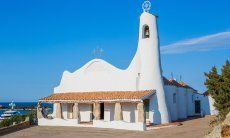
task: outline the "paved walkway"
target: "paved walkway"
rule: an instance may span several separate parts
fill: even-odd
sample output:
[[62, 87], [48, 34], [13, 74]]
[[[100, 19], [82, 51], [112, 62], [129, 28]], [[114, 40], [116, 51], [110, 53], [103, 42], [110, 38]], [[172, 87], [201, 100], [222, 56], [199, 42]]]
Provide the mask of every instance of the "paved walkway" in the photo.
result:
[[184, 121], [182, 126], [177, 126], [168, 128], [164, 128], [155, 130], [151, 130], [143, 132], [130, 131], [120, 130], [107, 129], [87, 128], [63, 127], [41, 127], [37, 126], [26, 129], [13, 133], [3, 136], [5, 138], [103, 138], [110, 137], [119, 138], [123, 137], [138, 138], [171, 138], [199, 138], [203, 137], [205, 133], [209, 130], [209, 122], [211, 119], [211, 117], [207, 117], [205, 118], [201, 118], [190, 120]]

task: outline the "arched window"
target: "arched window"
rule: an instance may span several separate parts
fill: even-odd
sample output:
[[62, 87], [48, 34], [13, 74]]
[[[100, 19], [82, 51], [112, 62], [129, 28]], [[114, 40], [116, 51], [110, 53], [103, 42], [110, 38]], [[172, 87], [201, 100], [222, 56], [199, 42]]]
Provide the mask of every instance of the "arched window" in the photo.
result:
[[143, 32], [142, 36], [143, 34], [142, 38], [149, 38], [150, 37], [150, 33], [149, 26], [148, 25], [144, 25], [143, 28]]

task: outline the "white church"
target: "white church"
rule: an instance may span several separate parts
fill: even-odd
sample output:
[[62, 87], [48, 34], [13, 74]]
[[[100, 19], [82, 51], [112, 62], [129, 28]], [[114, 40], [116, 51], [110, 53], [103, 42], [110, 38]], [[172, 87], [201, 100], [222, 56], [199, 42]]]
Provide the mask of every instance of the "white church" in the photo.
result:
[[[43, 126], [64, 126], [87, 127], [108, 128], [132, 130], [144, 131], [149, 125], [160, 124], [166, 124], [181, 119], [185, 119], [190, 116], [204, 114], [205, 110], [202, 109], [202, 99], [204, 95], [197, 93], [197, 91], [183, 82], [178, 82], [173, 79], [169, 80], [162, 76], [161, 62], [160, 55], [158, 34], [157, 25], [157, 16], [150, 13], [149, 12], [151, 5], [150, 1], [145, 1], [143, 5], [143, 12], [140, 17], [139, 38], [137, 50], [135, 55], [128, 68], [124, 70], [117, 68], [105, 61], [100, 59], [95, 59], [89, 62], [79, 69], [72, 73], [67, 71], [64, 72], [59, 86], [54, 89], [54, 93], [49, 96], [40, 99], [37, 112], [38, 120], [38, 125]], [[45, 117], [41, 106], [43, 102], [53, 103], [54, 105], [52, 119]]]

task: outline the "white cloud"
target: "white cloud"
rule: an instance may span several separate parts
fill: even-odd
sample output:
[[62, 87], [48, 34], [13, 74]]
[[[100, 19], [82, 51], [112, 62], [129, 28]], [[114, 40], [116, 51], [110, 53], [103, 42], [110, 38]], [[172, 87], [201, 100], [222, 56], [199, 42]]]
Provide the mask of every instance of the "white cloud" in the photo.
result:
[[197, 38], [180, 41], [165, 46], [161, 46], [161, 53], [164, 54], [171, 54], [184, 53], [198, 51], [210, 51], [217, 50], [230, 49], [230, 31], [226, 31], [228, 32], [223, 32], [215, 34], [205, 36]]

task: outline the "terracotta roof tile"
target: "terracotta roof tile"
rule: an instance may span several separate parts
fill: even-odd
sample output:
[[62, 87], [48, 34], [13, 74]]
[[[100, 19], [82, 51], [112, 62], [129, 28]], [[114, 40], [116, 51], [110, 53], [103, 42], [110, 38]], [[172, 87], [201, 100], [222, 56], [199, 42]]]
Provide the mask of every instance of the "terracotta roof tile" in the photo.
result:
[[154, 94], [154, 90], [145, 90], [143, 91], [117, 91], [99, 92], [79, 92], [61, 93], [56, 93], [44, 98], [40, 99], [40, 101], [50, 102], [61, 101], [77, 101], [81, 102], [96, 101], [125, 101], [125, 100], [129, 101], [131, 100], [140, 101], [149, 96], [153, 94]]
[[189, 88], [191, 88], [184, 82], [180, 81], [179, 83], [182, 87]]
[[163, 77], [164, 86], [165, 85], [172, 85], [172, 83], [165, 77]]
[[170, 81], [172, 85], [179, 87], [182, 87], [181, 84], [179, 84], [176, 80], [172, 79], [168, 80]]
[[196, 90], [184, 82], [182, 81], [180, 81], [179, 84], [183, 87], [194, 90], [194, 91], [198, 91]]
[[196, 90], [190, 86], [186, 84], [186, 83], [182, 81], [178, 82], [176, 80], [172, 79], [168, 80], [167, 78], [163, 77], [164, 86], [165, 85], [171, 85], [179, 87], [182, 87], [194, 90], [194, 91], [198, 91]]

